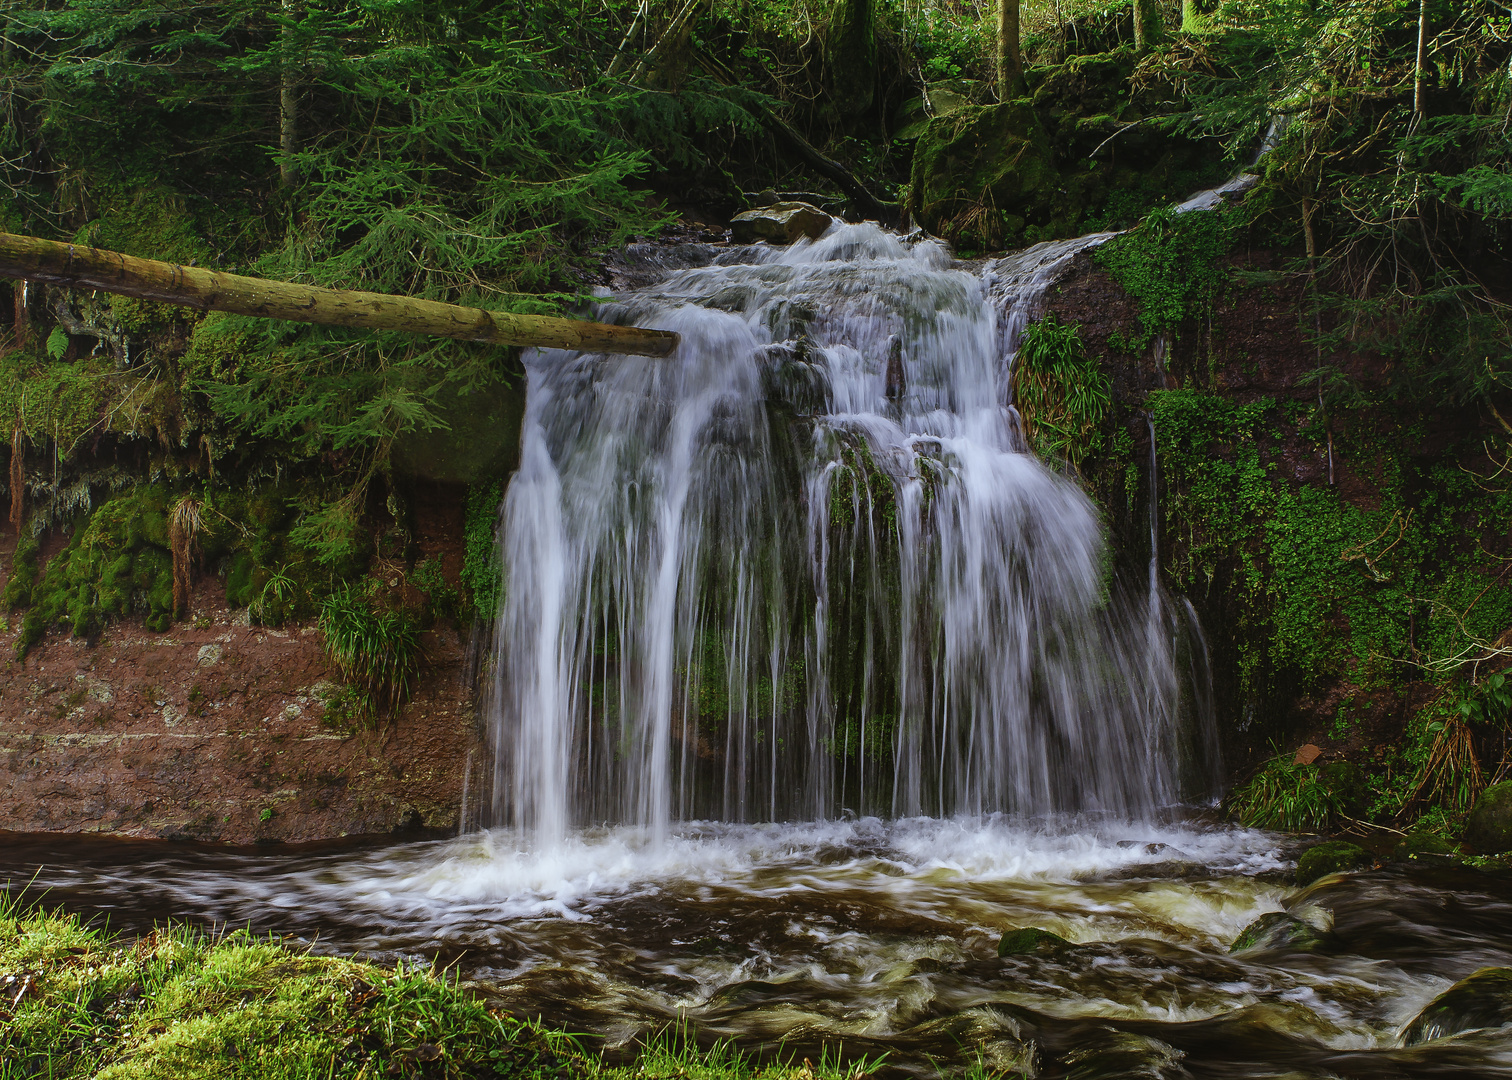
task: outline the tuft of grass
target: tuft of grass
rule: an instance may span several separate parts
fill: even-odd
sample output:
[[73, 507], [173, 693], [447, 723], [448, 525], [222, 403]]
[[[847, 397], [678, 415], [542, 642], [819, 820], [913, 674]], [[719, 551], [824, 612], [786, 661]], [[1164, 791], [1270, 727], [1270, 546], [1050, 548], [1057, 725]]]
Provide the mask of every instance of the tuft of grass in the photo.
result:
[[409, 698], [421, 658], [420, 629], [414, 616], [406, 610], [379, 607], [368, 594], [349, 588], [330, 595], [322, 605], [320, 624], [330, 656], [341, 669], [348, 682], [358, 688], [362, 696], [362, 709], [367, 719], [373, 720], [392, 711]]
[[488, 1080], [862, 1080], [880, 1061], [842, 1061], [840, 1054], [812, 1063], [757, 1066], [726, 1043], [699, 1052], [690, 1036], [658, 1040], [629, 1065], [610, 1067], [565, 1033], [502, 1014], [452, 977], [415, 966], [384, 967], [347, 959], [315, 956], [243, 930], [218, 938], [187, 927], [165, 927], [133, 941], [87, 925], [75, 916], [38, 908], [0, 891], [0, 1080], [371, 1080], [382, 1077]]
[[1341, 810], [1336, 796], [1321, 783], [1315, 766], [1295, 763], [1291, 755], [1281, 754], [1267, 761], [1256, 774], [1232, 793], [1229, 799], [1229, 810], [1244, 826], [1289, 831], [1305, 831], [1325, 828]]

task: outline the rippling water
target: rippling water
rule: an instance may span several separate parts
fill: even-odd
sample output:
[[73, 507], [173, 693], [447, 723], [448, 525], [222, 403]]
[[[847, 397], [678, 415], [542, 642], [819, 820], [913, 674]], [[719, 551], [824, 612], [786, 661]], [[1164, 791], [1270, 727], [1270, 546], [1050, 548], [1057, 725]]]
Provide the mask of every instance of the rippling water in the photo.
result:
[[[578, 831], [549, 851], [532, 851], [519, 834], [495, 830], [458, 839], [366, 847], [228, 851], [167, 844], [12, 837], [0, 846], [0, 877], [129, 930], [165, 916], [284, 933], [326, 951], [453, 964], [508, 1008], [600, 1036], [613, 1048], [684, 1021], [704, 1039], [729, 1037], [755, 1052], [887, 1054], [886, 1069], [927, 1076], [981, 1062], [990, 1067], [1027, 1066], [1040, 1076], [1267, 1077], [1512, 1076], [1512, 1043], [1504, 1033], [1479, 1033], [1401, 1050], [1397, 1032], [1434, 995], [1480, 966], [1512, 964], [1512, 881], [1470, 871], [1389, 869], [1325, 881], [1303, 891], [1288, 884], [1288, 843], [1273, 835], [1186, 823], [1146, 827], [1063, 821], [1033, 826], [979, 818], [766, 825], [685, 824], [664, 841], [630, 828]], [[1256, 916], [1283, 908], [1330, 932], [1321, 951], [1228, 953], [1229, 942]], [[1063, 951], [998, 958], [1001, 932], [1027, 925], [1054, 931], [1075, 944]]]

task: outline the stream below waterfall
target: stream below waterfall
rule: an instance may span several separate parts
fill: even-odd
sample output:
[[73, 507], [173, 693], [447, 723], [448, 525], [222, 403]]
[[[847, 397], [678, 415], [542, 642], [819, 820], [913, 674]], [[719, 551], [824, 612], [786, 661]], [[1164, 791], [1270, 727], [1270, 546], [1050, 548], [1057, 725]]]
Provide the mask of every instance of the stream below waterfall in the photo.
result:
[[[1008, 378], [1023, 328], [1069, 260], [1107, 235], [1055, 242], [986, 263], [959, 264], [940, 243], [840, 224], [821, 240], [787, 248], [647, 247], [627, 255], [628, 286], [600, 315], [683, 334], [672, 359], [530, 353], [521, 467], [510, 483], [498, 533], [507, 586], [482, 706], [497, 756], [488, 793], [464, 812], [465, 834], [454, 839], [232, 850], [183, 843], [0, 837], [0, 883], [134, 932], [165, 918], [286, 935], [321, 952], [422, 960], [458, 970], [506, 1007], [626, 1048], [675, 1026], [764, 1055], [885, 1057], [884, 1073], [1126, 1077], [1512, 1077], [1512, 1042], [1492, 1031], [1401, 1047], [1400, 1028], [1450, 983], [1485, 965], [1512, 965], [1512, 880], [1471, 871], [1399, 866], [1292, 886], [1296, 840], [1222, 825], [1207, 815], [1221, 781], [1202, 633], [1190, 606], [1161, 586], [1154, 498], [1145, 571], [1117, 573], [1099, 512], [1074, 479], [1026, 454]], [[1259, 915], [1284, 909], [1323, 933], [1317, 949], [1228, 950]], [[1070, 945], [999, 957], [1005, 930], [1052, 930]]]
[[[1288, 840], [1191, 821], [1139, 827], [1082, 821], [1033, 826], [980, 818], [752, 825], [686, 823], [660, 841], [641, 828], [585, 829], [540, 852], [518, 833], [497, 829], [450, 840], [357, 847], [230, 850], [154, 842], [8, 837], [0, 846], [0, 880], [132, 932], [166, 919], [284, 934], [321, 952], [434, 961], [482, 984], [508, 1010], [599, 1036], [612, 1048], [684, 1024], [705, 1041], [728, 1037], [749, 1052], [885, 1056], [888, 1074], [922, 1076], [1034, 1064], [1032, 1075], [1090, 1077], [1512, 1077], [1512, 1044], [1503, 1032], [1479, 1032], [1401, 1049], [1397, 1033], [1435, 995], [1481, 966], [1512, 964], [1512, 880], [1474, 872], [1397, 867], [1327, 879], [1304, 891], [1287, 884]], [[1286, 909], [1328, 931], [1319, 950], [1227, 951], [1240, 930], [1262, 913]], [[1060, 933], [1073, 947], [999, 958], [1000, 933], [1029, 925]]]

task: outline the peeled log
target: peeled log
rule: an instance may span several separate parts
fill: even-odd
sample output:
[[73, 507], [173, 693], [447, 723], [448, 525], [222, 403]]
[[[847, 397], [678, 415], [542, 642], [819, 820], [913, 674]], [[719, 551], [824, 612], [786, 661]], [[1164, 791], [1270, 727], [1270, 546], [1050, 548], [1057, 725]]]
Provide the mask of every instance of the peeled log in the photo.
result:
[[545, 316], [496, 312], [403, 296], [331, 289], [236, 275], [135, 257], [96, 248], [0, 233], [0, 276], [93, 289], [198, 309], [224, 311], [250, 316], [361, 329], [390, 330], [490, 343], [666, 357], [677, 345], [680, 337], [672, 332]]

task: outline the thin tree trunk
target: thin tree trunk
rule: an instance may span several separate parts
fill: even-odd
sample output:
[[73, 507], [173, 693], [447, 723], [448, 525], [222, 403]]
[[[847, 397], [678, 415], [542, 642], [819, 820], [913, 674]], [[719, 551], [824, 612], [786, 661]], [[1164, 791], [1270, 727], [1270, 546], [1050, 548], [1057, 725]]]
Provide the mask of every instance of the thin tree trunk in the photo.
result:
[[1427, 40], [1427, 0], [1419, 0], [1419, 13], [1414, 88], [1414, 111], [1417, 121], [1426, 117], [1425, 88], [1426, 46]]
[[10, 478], [11, 498], [10, 521], [18, 536], [24, 519], [24, 489], [25, 475], [24, 458], [25, 442], [24, 431], [18, 418], [13, 434], [11, 444]]
[[1164, 38], [1164, 23], [1158, 0], [1134, 0], [1133, 7], [1134, 29], [1136, 46], [1141, 52], [1159, 43]]
[[1183, 33], [1196, 33], [1201, 27], [1203, 18], [1199, 8], [1198, 0], [1182, 0], [1182, 20], [1181, 29]]
[[[292, 187], [297, 178], [293, 159], [299, 149], [298, 118], [300, 65], [295, 54], [295, 31], [291, 25], [285, 24], [280, 30], [281, 50], [281, 67], [279, 107], [280, 159], [279, 165], [280, 183], [284, 188]], [[281, 0], [282, 12], [286, 19], [294, 19], [300, 14], [297, 0]]]
[[1005, 102], [1016, 96], [1022, 84], [1023, 71], [1020, 50], [1020, 0], [999, 0], [997, 39], [996, 89], [999, 102]]
[[620, 44], [606, 74], [610, 78], [617, 77], [629, 65], [629, 50], [640, 35], [649, 17], [650, 9], [650, 0], [642, 0], [630, 26]]
[[363, 329], [390, 330], [482, 342], [611, 353], [665, 356], [676, 347], [680, 336], [670, 332], [535, 315], [496, 312], [401, 296], [329, 289], [234, 275], [139, 258], [104, 250], [0, 233], [0, 275], [105, 291], [204, 310], [218, 310], [252, 316]]

